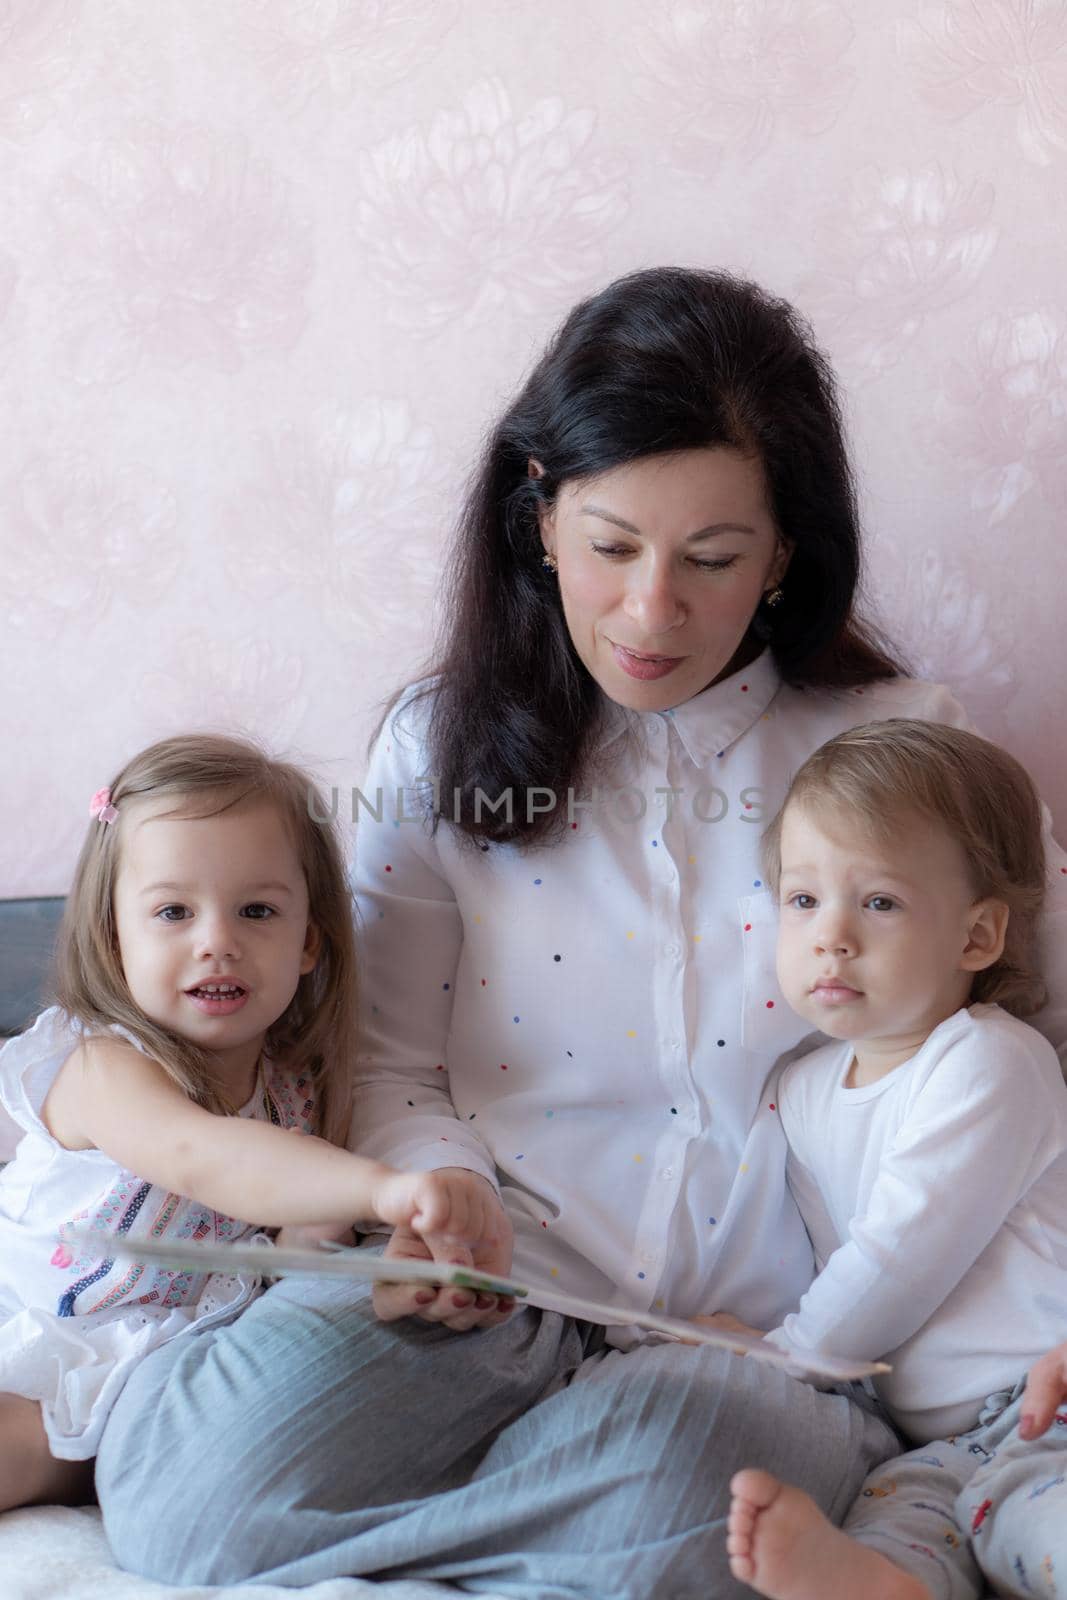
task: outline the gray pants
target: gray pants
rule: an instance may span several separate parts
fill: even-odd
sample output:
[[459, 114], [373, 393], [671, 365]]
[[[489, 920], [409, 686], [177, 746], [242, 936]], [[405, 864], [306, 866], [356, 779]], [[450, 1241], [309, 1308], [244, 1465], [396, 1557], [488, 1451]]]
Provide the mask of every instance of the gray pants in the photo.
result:
[[730, 1577], [724, 1550], [729, 1478], [741, 1465], [761, 1466], [807, 1486], [829, 1515], [840, 1521], [874, 1464], [900, 1449], [899, 1438], [860, 1393], [820, 1393], [770, 1367], [712, 1349], [665, 1344], [624, 1353], [604, 1348], [601, 1330], [528, 1308], [492, 1331], [458, 1335], [410, 1318], [387, 1326], [375, 1320], [366, 1287], [293, 1278], [279, 1283], [228, 1327], [177, 1339], [148, 1357], [128, 1383], [104, 1432], [96, 1480], [108, 1535], [120, 1565], [175, 1584], [222, 1584], [251, 1579], [299, 1587], [337, 1576], [447, 1578], [464, 1591], [545, 1600], [730, 1600], [750, 1592]]
[[1067, 1595], [1067, 1413], [1057, 1419], [1043, 1438], [1026, 1443], [1018, 1435], [1023, 1382], [1013, 1391], [989, 1397], [976, 1429], [950, 1440], [930, 1443], [886, 1463], [868, 1481], [845, 1523], [845, 1532], [881, 1552], [925, 1584], [936, 1600], [971, 1600], [987, 1591], [984, 1575], [1003, 1596]]

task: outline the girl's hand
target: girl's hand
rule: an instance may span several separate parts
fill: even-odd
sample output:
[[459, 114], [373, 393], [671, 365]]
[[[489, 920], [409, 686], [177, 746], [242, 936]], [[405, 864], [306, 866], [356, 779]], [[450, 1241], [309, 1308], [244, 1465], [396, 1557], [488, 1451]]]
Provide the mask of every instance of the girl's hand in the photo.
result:
[[461, 1167], [428, 1172], [404, 1173], [384, 1169], [385, 1175], [374, 1183], [371, 1196], [373, 1214], [384, 1222], [403, 1227], [422, 1237], [436, 1236], [448, 1244], [492, 1246], [497, 1242], [504, 1213], [494, 1188], [486, 1179]]
[[1052, 1422], [1060, 1405], [1067, 1397], [1067, 1342], [1042, 1357], [1030, 1368], [1023, 1396], [1019, 1428], [1020, 1436], [1025, 1440], [1035, 1439], [1045, 1433]]
[[330, 1241], [354, 1248], [356, 1241], [354, 1226], [350, 1223], [341, 1222], [333, 1224], [286, 1224], [278, 1232], [274, 1240], [276, 1247], [314, 1249], [323, 1241]]
[[[421, 1236], [412, 1225], [398, 1224], [383, 1255], [386, 1260], [437, 1261], [470, 1268], [490, 1276], [508, 1276], [512, 1263], [512, 1227], [493, 1186], [485, 1179], [464, 1169], [447, 1169], [419, 1177], [446, 1178], [470, 1190], [469, 1203], [481, 1217], [485, 1237], [471, 1246], [458, 1244], [436, 1232]], [[443, 1286], [435, 1291], [430, 1285], [376, 1284], [372, 1298], [377, 1316], [385, 1322], [413, 1315], [458, 1331], [495, 1326], [508, 1319], [514, 1308], [514, 1299]]]

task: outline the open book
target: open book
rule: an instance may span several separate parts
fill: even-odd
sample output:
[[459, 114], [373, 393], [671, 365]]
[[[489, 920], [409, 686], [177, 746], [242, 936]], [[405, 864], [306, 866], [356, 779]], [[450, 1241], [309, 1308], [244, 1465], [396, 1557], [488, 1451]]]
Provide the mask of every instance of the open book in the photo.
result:
[[488, 1276], [473, 1269], [438, 1262], [387, 1260], [369, 1250], [326, 1244], [315, 1249], [281, 1248], [265, 1243], [227, 1243], [119, 1237], [109, 1232], [67, 1227], [63, 1236], [108, 1258], [117, 1256], [203, 1272], [246, 1272], [271, 1278], [295, 1274], [337, 1277], [376, 1282], [428, 1284], [514, 1297], [517, 1301], [603, 1326], [636, 1326], [683, 1342], [721, 1347], [799, 1374], [845, 1382], [891, 1370], [886, 1364], [859, 1361], [816, 1352], [789, 1355], [753, 1336], [715, 1329], [638, 1308], [602, 1303], [565, 1293], [548, 1284]]

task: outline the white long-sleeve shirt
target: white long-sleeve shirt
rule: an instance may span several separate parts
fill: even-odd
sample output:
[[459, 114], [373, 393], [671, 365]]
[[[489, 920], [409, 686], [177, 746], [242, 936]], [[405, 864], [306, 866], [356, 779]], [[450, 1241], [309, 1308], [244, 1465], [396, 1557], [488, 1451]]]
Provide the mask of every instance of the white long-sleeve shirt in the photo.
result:
[[875, 1380], [879, 1393], [904, 1431], [921, 1443], [972, 1428], [988, 1394], [1013, 1385], [1040, 1354], [1062, 1340], [1067, 1324], [1067, 1094], [1056, 1053], [1040, 1033], [995, 1006], [977, 1005], [959, 1011], [936, 1028], [912, 1058], [871, 1085], [845, 1087], [854, 1051], [847, 1042], [821, 1048], [786, 1067], [776, 1089], [778, 1109], [789, 1145], [787, 1176], [813, 1243], [820, 1275], [771, 1340], [785, 1350], [821, 1349], [892, 1363], [892, 1373]]
[[[769, 653], [670, 712], [638, 714], [611, 707], [598, 755], [599, 804], [576, 812], [563, 840], [541, 848], [477, 847], [443, 819], [435, 835], [416, 819], [429, 770], [422, 707], [399, 707], [382, 732], [356, 804], [356, 879], [365, 1026], [353, 1124], [354, 1148], [409, 1169], [462, 1165], [497, 1180], [516, 1229], [515, 1272], [550, 1279], [571, 1292], [688, 1315], [723, 1308], [758, 1326], [771, 1327], [796, 1305], [813, 1274], [812, 1250], [785, 1182], [785, 1147], [779, 1117], [761, 1091], [772, 1066], [809, 1031], [784, 1003], [775, 975], [776, 910], [759, 865], [758, 841], [800, 763], [827, 738], [860, 722], [903, 715], [963, 724], [962, 709], [942, 687], [901, 680], [835, 693], [782, 686]], [[1056, 1038], [1067, 1037], [1067, 882], [1060, 877], [1059, 935], [1050, 939], [1050, 986], [1059, 1004], [1044, 1020]]]

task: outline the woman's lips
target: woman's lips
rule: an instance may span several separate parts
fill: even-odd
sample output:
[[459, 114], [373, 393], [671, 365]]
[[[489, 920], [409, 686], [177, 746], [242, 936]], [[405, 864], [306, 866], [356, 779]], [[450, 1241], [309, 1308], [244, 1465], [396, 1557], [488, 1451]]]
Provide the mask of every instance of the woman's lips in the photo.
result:
[[631, 677], [646, 681], [662, 678], [674, 670], [684, 658], [675, 658], [644, 655], [633, 652], [618, 644], [613, 642], [612, 646], [615, 658], [620, 667]]

